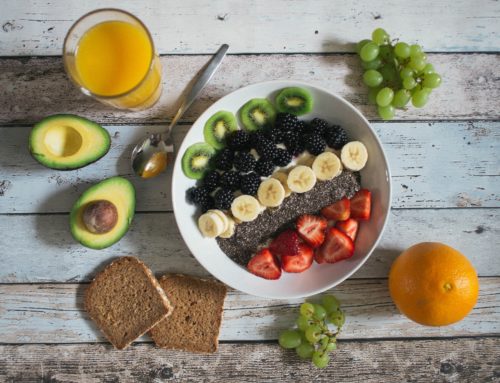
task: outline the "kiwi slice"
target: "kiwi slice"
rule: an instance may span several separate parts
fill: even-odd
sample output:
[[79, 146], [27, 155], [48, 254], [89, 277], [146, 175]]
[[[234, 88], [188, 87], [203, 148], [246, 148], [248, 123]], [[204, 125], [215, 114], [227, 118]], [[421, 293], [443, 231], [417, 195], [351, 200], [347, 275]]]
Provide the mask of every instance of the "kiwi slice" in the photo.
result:
[[193, 179], [199, 179], [203, 178], [206, 172], [212, 168], [212, 157], [216, 155], [216, 150], [210, 145], [204, 142], [200, 142], [192, 145], [187, 148], [182, 158], [182, 170], [187, 177]]
[[226, 111], [219, 111], [209, 118], [205, 124], [204, 129], [204, 137], [206, 142], [216, 149], [222, 149], [226, 144], [226, 137], [228, 133], [234, 131], [238, 129], [237, 121], [233, 113]]
[[243, 125], [247, 131], [254, 131], [273, 126], [276, 115], [276, 111], [273, 105], [267, 99], [259, 98], [255, 98], [248, 101], [240, 110], [240, 118]]
[[298, 116], [306, 114], [311, 112], [313, 107], [313, 100], [312, 96], [310, 92], [303, 88], [297, 87], [288, 87], [281, 90], [276, 97], [276, 106], [279, 112], [290, 113]]

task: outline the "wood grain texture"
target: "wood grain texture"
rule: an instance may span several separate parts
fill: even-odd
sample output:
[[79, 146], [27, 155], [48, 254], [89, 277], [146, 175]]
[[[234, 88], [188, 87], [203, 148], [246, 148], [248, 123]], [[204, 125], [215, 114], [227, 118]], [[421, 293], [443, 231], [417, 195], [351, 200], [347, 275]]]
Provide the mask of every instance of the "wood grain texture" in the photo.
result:
[[[500, 145], [500, 122], [450, 122], [446, 123], [401, 123], [393, 124], [373, 123], [374, 127], [382, 142], [391, 168], [393, 187], [393, 208], [496, 207], [500, 207], [500, 160], [498, 156]], [[137, 211], [172, 211], [170, 183], [173, 167], [159, 177], [145, 182], [132, 175], [129, 156], [135, 144], [148, 132], [162, 130], [163, 126], [107, 126], [113, 141], [111, 150], [103, 159], [82, 169], [63, 172], [45, 168], [30, 157], [27, 147], [30, 127], [16, 127], [0, 128], [0, 154], [0, 213], [33, 213], [68, 212], [81, 193], [93, 183], [115, 175], [121, 175], [132, 180], [137, 190]], [[178, 148], [189, 126], [183, 125], [174, 130], [174, 140]]]
[[[480, 278], [480, 294], [478, 302], [472, 312], [462, 321], [448, 327], [426, 327], [415, 324], [399, 314], [390, 297], [385, 279], [372, 279], [348, 280], [331, 291], [343, 302], [347, 320], [342, 335], [343, 339], [394, 338], [411, 337], [443, 337], [489, 335], [498, 335], [500, 328], [500, 277]], [[104, 342], [104, 338], [83, 310], [83, 296], [86, 284], [75, 284], [9, 285], [0, 285], [0, 343], [65, 343]], [[264, 299], [230, 290], [224, 306], [223, 322], [220, 335], [220, 340], [257, 341], [277, 339], [279, 331], [292, 325], [298, 315], [298, 307], [304, 300], [278, 300]], [[144, 336], [139, 341], [151, 342], [150, 337]]]
[[[152, 214], [137, 214], [129, 232], [120, 242], [105, 250], [92, 250], [79, 245], [69, 234], [67, 215], [13, 216], [3, 216], [0, 221], [0, 257], [2, 266], [0, 270], [0, 283], [78, 282], [91, 280], [101, 266], [116, 257], [128, 255], [139, 256], [155, 273], [178, 272], [204, 276], [209, 275], [190, 253], [179, 233], [172, 213], [156, 213]], [[400, 252], [416, 243], [424, 241], [440, 241], [457, 248], [469, 258], [480, 276], [500, 276], [500, 259], [497, 255], [500, 247], [500, 209], [456, 209], [436, 210], [405, 209], [391, 211], [388, 225], [377, 248], [364, 266], [352, 278], [378, 278], [387, 276], [391, 263]]]
[[[120, 6], [141, 18], [151, 31], [158, 51], [162, 53], [210, 53], [223, 43], [229, 43], [232, 52], [244, 53], [277, 52], [340, 52], [353, 51], [352, 43], [370, 37], [373, 28], [384, 26], [392, 36], [412, 43], [417, 41], [430, 51], [494, 51], [500, 48], [500, 38], [497, 27], [500, 11], [495, 1], [479, 0], [473, 2], [466, 0], [423, 0], [419, 2], [408, 2], [376, 0], [357, 0], [353, 2], [338, 0], [291, 1], [241, 0], [229, 2], [222, 0], [207, 2], [192, 0], [166, 2], [130, 0]], [[61, 1], [20, 0], [6, 3], [0, 18], [0, 55], [57, 55], [61, 53], [64, 36], [74, 21], [87, 12], [97, 8], [116, 7], [116, 2], [111, 0], [95, 0], [82, 2], [77, 0]]]
[[[163, 66], [163, 93], [157, 105], [147, 111], [128, 113], [107, 107], [81, 94], [70, 82], [64, 71], [61, 57], [35, 58], [5, 58], [0, 60], [0, 124], [31, 124], [50, 114], [59, 113], [76, 113], [102, 123], [138, 123], [157, 122], [164, 123], [173, 116], [177, 109], [179, 97], [191, 79], [208, 60], [208, 56], [169, 56], [161, 58]], [[201, 93], [200, 97], [186, 113], [183, 121], [193, 121], [209, 106], [221, 97], [243, 86], [267, 80], [298, 80], [325, 87], [350, 101], [370, 119], [379, 119], [375, 107], [367, 103], [367, 88], [361, 81], [362, 72], [358, 58], [352, 54], [278, 55], [265, 55], [231, 55], [227, 57], [209, 84]], [[428, 54], [429, 60], [443, 76], [443, 85], [433, 92], [429, 103], [422, 109], [410, 108], [406, 111], [397, 111], [396, 120], [467, 119], [499, 119], [497, 101], [500, 97], [500, 55], [486, 54]]]
[[7, 383], [28, 382], [51, 382], [55, 383], [86, 382], [90, 383], [105, 382], [139, 382], [146, 383], [169, 382], [325, 382], [384, 382], [388, 383], [415, 382], [495, 382], [500, 376], [500, 369], [497, 357], [500, 351], [500, 338], [491, 338], [440, 340], [384, 341], [361, 342], [357, 341], [339, 341], [339, 346], [328, 368], [321, 370], [312, 367], [309, 361], [301, 361], [293, 351], [280, 349], [277, 344], [221, 344], [219, 351], [214, 355], [193, 354], [159, 349], [149, 345], [136, 345], [124, 351], [112, 350], [108, 345], [0, 345], [0, 380]]

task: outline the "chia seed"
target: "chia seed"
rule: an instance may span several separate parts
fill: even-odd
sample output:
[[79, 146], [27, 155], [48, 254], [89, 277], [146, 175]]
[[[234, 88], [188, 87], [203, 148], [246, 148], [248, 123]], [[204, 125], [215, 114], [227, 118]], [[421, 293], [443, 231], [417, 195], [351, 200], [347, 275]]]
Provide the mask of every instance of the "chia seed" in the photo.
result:
[[358, 172], [344, 171], [340, 176], [328, 181], [319, 181], [311, 191], [302, 194], [293, 193], [276, 209], [267, 209], [251, 222], [243, 222], [237, 225], [233, 237], [226, 239], [220, 237], [216, 239], [221, 249], [228, 257], [241, 266], [246, 267], [250, 258], [278, 232], [293, 225], [297, 218], [303, 214], [317, 214], [322, 208], [339, 200], [345, 196], [351, 198], [360, 188], [360, 176]]

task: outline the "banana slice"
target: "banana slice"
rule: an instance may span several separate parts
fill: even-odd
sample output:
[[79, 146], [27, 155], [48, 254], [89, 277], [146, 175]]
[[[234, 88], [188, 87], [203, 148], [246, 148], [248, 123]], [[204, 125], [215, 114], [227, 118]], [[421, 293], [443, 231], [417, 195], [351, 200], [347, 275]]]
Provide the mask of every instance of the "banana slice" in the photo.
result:
[[199, 217], [198, 221], [198, 225], [201, 232], [204, 237], [214, 238], [221, 234], [225, 231], [225, 225], [222, 219], [218, 214], [211, 212], [207, 212]]
[[317, 156], [312, 165], [312, 169], [314, 172], [318, 180], [324, 181], [332, 179], [339, 175], [342, 171], [342, 165], [340, 159], [334, 153], [330, 152], [325, 152]]
[[307, 192], [313, 188], [316, 182], [316, 175], [310, 167], [300, 165], [292, 169], [288, 175], [287, 183], [289, 188], [294, 192], [301, 193]]
[[211, 212], [219, 216], [222, 220], [224, 224], [224, 231], [226, 231], [229, 227], [229, 219], [230, 219], [223, 211], [216, 209], [210, 209], [212, 210], [208, 210], [208, 212]]
[[252, 196], [248, 195], [241, 195], [233, 200], [231, 207], [231, 211], [234, 217], [238, 219], [243, 222], [249, 222], [255, 220], [262, 210], [261, 206], [258, 200]]
[[302, 165], [311, 167], [315, 159], [315, 156], [306, 151], [297, 157], [296, 161], [297, 165]]
[[368, 153], [366, 148], [364, 144], [358, 141], [352, 141], [343, 146], [341, 152], [341, 160], [344, 166], [348, 169], [354, 171], [358, 171], [364, 168], [368, 159]]
[[285, 191], [280, 181], [274, 178], [269, 178], [261, 183], [258, 189], [257, 195], [259, 201], [263, 206], [270, 207], [278, 207], [283, 201], [285, 197]]
[[231, 218], [229, 217], [227, 217], [228, 221], [228, 228], [222, 233], [220, 235], [221, 238], [229, 238], [233, 236], [235, 232], [236, 225], [235, 221]]
[[284, 189], [285, 194], [285, 198], [291, 195], [292, 192], [288, 186], [287, 182], [288, 176], [286, 173], [278, 171], [279, 172], [275, 172], [271, 177], [277, 179], [282, 185]]

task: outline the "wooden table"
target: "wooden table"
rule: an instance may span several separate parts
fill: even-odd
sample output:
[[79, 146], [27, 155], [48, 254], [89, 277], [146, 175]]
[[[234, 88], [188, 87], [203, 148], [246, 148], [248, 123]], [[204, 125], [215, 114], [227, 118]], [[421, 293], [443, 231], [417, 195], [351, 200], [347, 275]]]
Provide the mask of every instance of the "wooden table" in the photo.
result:
[[[404, 1], [363, 0], [271, 1], [121, 1], [2, 1], [0, 18], [0, 382], [84, 382], [241, 381], [286, 382], [353, 381], [388, 382], [417, 381], [500, 381], [500, 162], [500, 62], [500, 4], [495, 1], [440, 0]], [[176, 109], [177, 99], [190, 79], [222, 42], [230, 44], [230, 54], [174, 134], [177, 145], [198, 115], [220, 97], [247, 84], [274, 79], [298, 79], [325, 87], [348, 99], [371, 120], [386, 150], [392, 170], [393, 200], [389, 224], [378, 248], [360, 271], [332, 291], [343, 301], [348, 321], [339, 343], [339, 349], [328, 369], [318, 370], [277, 346], [277, 331], [291, 325], [300, 300], [266, 300], [230, 290], [225, 306], [220, 349], [215, 355], [198, 355], [157, 349], [146, 336], [124, 351], [114, 351], [82, 310], [82, 295], [91, 277], [115, 256], [137, 255], [157, 273], [182, 272], [202, 276], [208, 274], [188, 252], [174, 221], [169, 190], [171, 172], [149, 182], [140, 181], [130, 173], [129, 156], [133, 144], [148, 131], [162, 130]], [[146, 112], [128, 113], [111, 109], [81, 95], [67, 79], [60, 56], [64, 35], [74, 21], [85, 12], [104, 6], [119, 6], [141, 17], [153, 34], [164, 68], [164, 91], [160, 103]], [[473, 312], [462, 322], [441, 329], [417, 326], [399, 314], [389, 297], [386, 278], [392, 260], [405, 248], [420, 241], [443, 241], [467, 254], [480, 275], [480, 298]], [[425, 108], [398, 112], [394, 122], [380, 122], [373, 106], [368, 105], [357, 57], [353, 53], [353, 43], [366, 37], [378, 26], [384, 27], [395, 37], [422, 44], [444, 81]], [[80, 193], [94, 182], [118, 174], [130, 179], [138, 189], [137, 214], [128, 236], [113, 247], [100, 251], [89, 250], [74, 242], [68, 230], [68, 211]], [[60, 172], [44, 168], [29, 157], [27, 140], [32, 124], [50, 113], [76, 113], [104, 124], [112, 136], [112, 147], [107, 157], [81, 170]]]

